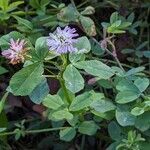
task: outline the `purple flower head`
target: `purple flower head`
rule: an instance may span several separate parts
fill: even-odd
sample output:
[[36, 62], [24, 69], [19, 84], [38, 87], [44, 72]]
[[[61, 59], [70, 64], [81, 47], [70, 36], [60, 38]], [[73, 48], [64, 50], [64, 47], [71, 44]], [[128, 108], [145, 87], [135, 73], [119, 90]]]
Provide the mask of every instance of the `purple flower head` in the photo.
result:
[[5, 58], [9, 59], [11, 64], [13, 64], [13, 65], [24, 61], [24, 56], [26, 53], [27, 49], [25, 47], [26, 42], [23, 40], [17, 39], [19, 40], [14, 41], [14, 39], [10, 39], [10, 48], [6, 50], [3, 51], [2, 54]]
[[57, 27], [57, 28], [54, 32], [49, 34], [49, 36], [47, 40], [47, 44], [49, 48], [49, 50], [56, 51], [56, 53], [61, 54], [67, 53], [70, 52], [75, 52], [77, 51], [77, 47], [76, 49], [73, 45], [77, 40], [75, 39], [73, 39], [79, 35], [76, 32], [75, 34], [76, 30], [77, 29], [73, 28], [71, 30], [71, 28], [67, 26], [63, 29], [62, 29], [59, 27]]

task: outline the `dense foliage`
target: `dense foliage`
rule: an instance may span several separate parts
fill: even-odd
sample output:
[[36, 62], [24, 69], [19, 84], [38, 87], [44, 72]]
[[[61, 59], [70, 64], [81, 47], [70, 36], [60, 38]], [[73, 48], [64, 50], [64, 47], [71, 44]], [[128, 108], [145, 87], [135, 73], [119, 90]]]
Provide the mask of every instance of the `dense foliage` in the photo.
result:
[[56, 149], [62, 150], [69, 149], [82, 149], [133, 150], [150, 150], [150, 44], [150, 24], [148, 21], [150, 8], [150, 4], [147, 0], [143, 1], [135, 0], [130, 1], [116, 0], [99, 0], [63, 1], [59, 0], [55, 1], [51, 0], [0, 0], [0, 46], [1, 50], [0, 63], [0, 85], [1, 94], [0, 107], [0, 150], [27, 149], [37, 149], [41, 150]]

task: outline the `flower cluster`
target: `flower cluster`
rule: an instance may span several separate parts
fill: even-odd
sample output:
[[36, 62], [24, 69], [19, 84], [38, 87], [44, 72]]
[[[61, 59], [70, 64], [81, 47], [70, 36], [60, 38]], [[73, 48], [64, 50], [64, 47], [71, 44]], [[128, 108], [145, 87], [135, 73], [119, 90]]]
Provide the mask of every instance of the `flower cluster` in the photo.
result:
[[56, 31], [53, 32], [55, 33], [50, 33], [48, 38], [47, 40], [47, 44], [49, 48], [49, 50], [56, 51], [56, 53], [61, 54], [67, 53], [70, 52], [75, 52], [77, 51], [77, 47], [76, 49], [73, 45], [77, 40], [75, 39], [73, 39], [79, 35], [76, 33], [74, 32], [76, 32], [75, 28], [70, 29], [72, 28], [69, 27], [67, 26], [63, 29], [62, 29], [59, 27], [57, 27]]
[[21, 40], [19, 39], [15, 41], [14, 39], [10, 39], [10, 48], [6, 50], [3, 51], [2, 54], [5, 58], [9, 59], [11, 64], [14, 64], [12, 65], [22, 62], [24, 62], [24, 57], [26, 53], [27, 49], [28, 48], [25, 48], [26, 43], [25, 40]]

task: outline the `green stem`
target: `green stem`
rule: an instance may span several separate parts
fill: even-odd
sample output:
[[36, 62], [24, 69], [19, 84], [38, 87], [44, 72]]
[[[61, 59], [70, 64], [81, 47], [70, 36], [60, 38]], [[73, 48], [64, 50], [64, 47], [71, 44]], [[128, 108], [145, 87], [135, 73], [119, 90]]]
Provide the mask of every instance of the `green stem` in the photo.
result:
[[57, 75], [43, 75], [44, 77], [55, 78], [57, 79]]
[[15, 15], [21, 16], [28, 15], [35, 15], [37, 13], [34, 11], [29, 11], [25, 12], [19, 12], [15, 13], [17, 12], [12, 12], [11, 16], [12, 14], [12, 16]]
[[112, 53], [114, 58], [121, 69], [125, 72], [125, 71], [120, 62], [117, 56], [115, 45], [108, 39], [107, 38], [107, 42], [111, 45], [113, 52], [114, 53]]
[[[117, 55], [116, 55], [116, 50], [114, 44], [108, 38], [106, 38], [107, 41], [111, 46], [113, 50], [113, 52], [110, 51], [110, 50], [108, 50], [107, 48], [105, 48], [106, 52], [111, 55], [115, 60], [120, 68], [120, 69], [122, 69], [122, 71], [125, 71], [124, 68], [122, 66], [119, 60], [117, 57]], [[101, 47], [100, 43], [94, 38], [91, 39]], [[114, 53], [113, 53], [114, 52]]]
[[117, 63], [120, 68], [120, 70], [121, 68], [123, 72], [124, 71], [125, 73], [125, 71], [120, 62], [117, 56], [115, 56], [114, 59], [115, 59]]
[[74, 0], [70, 0], [72, 5], [73, 5], [74, 8], [76, 8], [76, 6]]
[[50, 74], [55, 75], [54, 73], [45, 67], [45, 70], [49, 72]]
[[[41, 133], [53, 131], [62, 130], [68, 128], [66, 127], [59, 127], [57, 128], [49, 128], [45, 129], [31, 130], [27, 130], [23, 132], [26, 134], [28, 134]], [[0, 136], [8, 135], [12, 135], [16, 134], [16, 131], [15, 130], [11, 132], [8, 132], [0, 133]]]
[[71, 100], [69, 96], [68, 91], [65, 85], [65, 82], [63, 78], [63, 74], [66, 69], [68, 63], [67, 56], [68, 55], [61, 55], [61, 58], [63, 63], [62, 68], [58, 76], [59, 81], [63, 90], [65, 96], [68, 103], [71, 104], [72, 101]]
[[8, 132], [0, 133], [0, 137], [1, 136], [13, 135], [17, 133], [14, 131], [12, 132]]
[[33, 130], [29, 130], [25, 131], [25, 134], [40, 133], [41, 133], [53, 131], [62, 130], [68, 128], [66, 127], [59, 127], [57, 128], [49, 128], [45, 129]]
[[[94, 38], [92, 37], [91, 39], [97, 44], [101, 47], [100, 43]], [[108, 54], [114, 57], [114, 55], [107, 49], [105, 49]]]
[[82, 1], [84, 2], [80, 4], [76, 7], [79, 8], [86, 4], [86, 2], [87, 4], [89, 0], [84, 0], [86, 1]]

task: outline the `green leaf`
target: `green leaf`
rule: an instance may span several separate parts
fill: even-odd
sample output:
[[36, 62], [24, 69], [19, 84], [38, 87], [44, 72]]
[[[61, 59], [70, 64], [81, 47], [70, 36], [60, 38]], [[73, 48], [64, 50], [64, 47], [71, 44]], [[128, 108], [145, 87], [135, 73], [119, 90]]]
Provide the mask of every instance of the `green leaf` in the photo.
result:
[[32, 7], [36, 9], [40, 8], [40, 5], [39, 0], [30, 0], [29, 3]]
[[2, 98], [1, 97], [0, 104], [0, 115], [3, 110], [5, 105], [5, 103], [6, 102], [9, 92], [6, 92]]
[[132, 22], [125, 21], [125, 19], [121, 19], [123, 18], [119, 17], [118, 12], [115, 12], [111, 15], [110, 20], [110, 24], [112, 24], [108, 26], [108, 24], [106, 28], [108, 33], [112, 33], [117, 34], [125, 33], [125, 29], [132, 24], [130, 23]]
[[120, 104], [123, 104], [131, 102], [137, 99], [138, 97], [139, 99], [140, 93], [135, 92], [137, 91], [133, 91], [127, 90], [129, 91], [122, 91], [117, 94], [116, 98], [116, 102]]
[[121, 106], [117, 107], [116, 114], [116, 119], [121, 126], [133, 126], [135, 123], [136, 117], [130, 113], [129, 107], [125, 105], [123, 106]]
[[120, 141], [118, 141], [111, 143], [109, 146], [109, 148], [108, 146], [106, 150], [116, 150], [117, 147], [120, 143]]
[[149, 43], [149, 41], [146, 41], [144, 42], [137, 47], [136, 49], [137, 51], [142, 49], [148, 45]]
[[85, 59], [85, 55], [83, 54], [81, 54], [69, 53], [69, 58], [70, 62], [74, 64], [75, 63], [79, 61], [81, 61]]
[[83, 28], [86, 33], [90, 36], [95, 36], [96, 34], [96, 28], [94, 22], [90, 17], [80, 16], [79, 18], [79, 22], [80, 21]]
[[113, 121], [109, 123], [108, 128], [108, 132], [110, 136], [113, 140], [117, 141], [122, 139], [122, 135], [120, 134], [122, 134], [120, 126], [114, 121]]
[[146, 90], [149, 85], [149, 79], [147, 78], [139, 78], [135, 80], [134, 83], [142, 93], [143, 92]]
[[55, 128], [63, 127], [63, 126], [65, 122], [65, 120], [56, 121], [52, 120], [51, 123], [52, 127]]
[[[52, 59], [60, 55], [54, 51], [49, 51], [47, 55], [48, 56], [44, 55], [46, 56], [45, 60], [47, 61]], [[44, 54], [44, 53], [43, 52], [43, 54]]]
[[8, 128], [0, 128], [0, 132], [2, 132], [6, 130]]
[[122, 92], [125, 91], [132, 91], [137, 93], [141, 93], [140, 92], [136, 85], [131, 81], [124, 78], [120, 81], [119, 81], [117, 85], [116, 84], [116, 89]]
[[92, 94], [92, 98], [94, 101], [101, 100], [101, 99], [105, 98], [104, 93], [94, 92], [96, 91], [91, 91], [90, 93]]
[[48, 94], [46, 98], [43, 100], [42, 104], [47, 107], [51, 109], [54, 109], [55, 110], [62, 106], [64, 103], [62, 100], [59, 95], [52, 95]]
[[144, 108], [136, 107], [131, 110], [131, 114], [135, 116], [138, 116], [144, 113], [144, 111], [145, 113]]
[[107, 32], [109, 33], [120, 34], [125, 33], [125, 31], [118, 28], [112, 27], [110, 27], [112, 26], [108, 27]]
[[9, 2], [9, 0], [0, 0], [0, 8], [5, 11], [7, 10]]
[[119, 25], [118, 29], [122, 29], [122, 30], [127, 28], [128, 27], [133, 23], [129, 22], [122, 22], [121, 25]]
[[59, 24], [57, 23], [59, 23], [56, 15], [50, 15], [46, 16], [42, 16], [42, 18], [40, 18], [40, 20], [43, 25], [43, 26], [48, 27], [53, 27], [57, 25]]
[[113, 86], [109, 80], [106, 80], [102, 79], [98, 81], [98, 84], [101, 85], [99, 86], [107, 89], [111, 89]]
[[118, 67], [114, 66], [110, 67], [116, 72], [114, 73], [118, 76], [115, 78], [124, 77], [124, 71]]
[[102, 49], [102, 47], [101, 47], [91, 39], [90, 38], [91, 48], [92, 52], [94, 55], [101, 56], [106, 52], [104, 51], [106, 50]]
[[134, 52], [135, 50], [134, 49], [126, 48], [122, 50], [121, 53], [125, 54], [129, 54]]
[[1, 75], [8, 72], [8, 70], [1, 66], [0, 67], [0, 75]]
[[118, 12], [115, 12], [111, 14], [110, 19], [110, 23], [112, 24], [118, 20]]
[[57, 18], [62, 21], [66, 22], [70, 22], [71, 21], [76, 22], [78, 19], [79, 15], [80, 15], [77, 11], [72, 5], [73, 4], [70, 4], [66, 7], [61, 9], [59, 13], [57, 14]]
[[42, 80], [43, 79], [42, 75], [44, 71], [43, 66], [41, 63], [37, 63], [30, 65], [20, 70], [20, 71], [13, 75], [13, 76], [10, 81], [10, 86], [11, 92], [15, 95], [20, 95], [22, 96], [29, 95], [34, 89]]
[[64, 102], [64, 103], [68, 105], [68, 98], [69, 96], [69, 98], [71, 101], [75, 98], [75, 94], [68, 90], [67, 89], [68, 96], [68, 97], [67, 98], [64, 91], [64, 89], [60, 88], [57, 93], [57, 95], [59, 95]]
[[67, 127], [66, 129], [60, 130], [60, 133], [59, 131], [60, 138], [61, 140], [69, 142], [70, 141], [75, 137], [76, 133], [76, 132], [75, 128], [71, 127]]
[[79, 13], [82, 15], [90, 15], [95, 13], [95, 8], [91, 6], [87, 6], [82, 12]]
[[17, 129], [14, 130], [15, 134], [15, 139], [16, 141], [20, 139], [22, 135], [22, 134], [21, 130], [17, 128]]
[[84, 87], [84, 80], [80, 73], [79, 72], [74, 66], [70, 64], [70, 66], [69, 64], [64, 72], [63, 77], [65, 81], [65, 85], [67, 89], [74, 93], [76, 93], [83, 89]]
[[83, 109], [87, 107], [91, 104], [93, 100], [92, 99], [92, 94], [90, 92], [86, 92], [82, 94], [77, 96], [72, 102], [69, 108], [70, 111], [78, 111]]
[[47, 57], [49, 52], [48, 47], [46, 43], [46, 41], [47, 37], [41, 37], [37, 39], [35, 45], [35, 50], [37, 55], [39, 59], [39, 60], [43, 60]]
[[143, 51], [143, 55], [147, 58], [150, 58], [150, 51]]
[[8, 12], [15, 10], [17, 7], [18, 6], [24, 3], [23, 1], [18, 1], [14, 2], [10, 4], [9, 5], [7, 9], [7, 13]]
[[44, 81], [43, 79], [42, 82], [38, 85], [37, 86], [32, 92], [29, 96], [32, 102], [37, 103], [35, 104], [40, 104], [48, 94], [49, 92], [49, 87], [47, 83], [47, 81], [44, 77]]
[[63, 120], [64, 119], [69, 120], [73, 119], [73, 114], [70, 113], [66, 107], [65, 109], [57, 110], [56, 111], [52, 113], [52, 117], [57, 120]]
[[135, 122], [135, 127], [141, 131], [143, 132], [149, 129], [150, 129], [150, 112], [145, 112], [145, 113], [137, 117], [137, 118]]
[[50, 0], [41, 0], [40, 5], [42, 6], [46, 6], [52, 1]]
[[86, 121], [82, 122], [79, 126], [78, 131], [83, 134], [90, 135], [94, 135], [99, 128], [95, 123], [94, 121]]
[[121, 24], [121, 20], [118, 20], [114, 22], [110, 27], [112, 28], [116, 28], [120, 26]]
[[78, 125], [76, 124], [79, 123], [79, 115], [77, 115], [79, 114], [75, 115], [74, 114], [73, 119], [69, 120], [66, 121], [72, 126]]
[[91, 60], [87, 61], [84, 61], [78, 62], [74, 64], [77, 68], [82, 69], [83, 69], [88, 73], [94, 76], [97, 76], [101, 79], [108, 79], [114, 75], [114, 70], [113, 70], [108, 66], [101, 62], [96, 60]]
[[91, 46], [89, 41], [87, 37], [85, 36], [81, 36], [83, 37], [78, 38], [76, 43], [74, 44], [74, 48], [75, 46], [78, 50], [77, 54], [78, 52], [78, 54], [83, 53], [87, 53], [91, 50]]
[[134, 12], [133, 12], [127, 17], [127, 21], [133, 23], [135, 16]]
[[139, 146], [141, 147], [139, 147], [140, 149], [141, 150], [149, 150], [150, 146], [150, 142], [146, 141], [148, 142], [141, 142]]
[[144, 67], [136, 67], [138, 68], [133, 68], [129, 70], [129, 71], [125, 73], [125, 76], [128, 76], [135, 75], [140, 72], [141, 72], [146, 68]]
[[144, 101], [145, 106], [149, 107], [150, 105], [150, 97], [146, 96], [145, 95], [145, 99], [147, 99], [147, 101]]
[[31, 22], [27, 20], [17, 16], [13, 16], [18, 22], [18, 24], [25, 27], [30, 30], [33, 30], [33, 24]]
[[104, 113], [108, 111], [114, 110], [116, 107], [111, 101], [105, 100], [95, 100], [97, 101], [93, 101], [90, 106], [92, 108], [96, 111], [102, 113]]
[[103, 118], [107, 120], [112, 120], [114, 117], [115, 116], [113, 111], [110, 111], [103, 113], [98, 112], [94, 110], [91, 110], [91, 114], [92, 113], [97, 116], [101, 118]]
[[110, 25], [110, 23], [102, 22], [101, 24], [104, 29], [107, 29]]
[[117, 90], [122, 91], [118, 93], [116, 97], [116, 99], [117, 103], [118, 103], [122, 104], [131, 102], [137, 99], [141, 94], [140, 90], [139, 90], [135, 84], [131, 81], [123, 78], [121, 81], [120, 80], [116, 87]]

